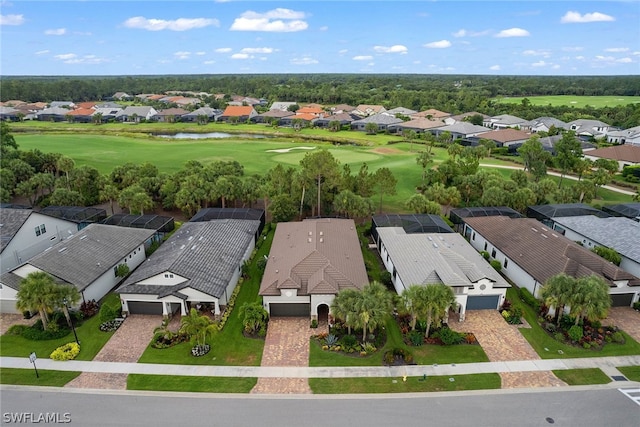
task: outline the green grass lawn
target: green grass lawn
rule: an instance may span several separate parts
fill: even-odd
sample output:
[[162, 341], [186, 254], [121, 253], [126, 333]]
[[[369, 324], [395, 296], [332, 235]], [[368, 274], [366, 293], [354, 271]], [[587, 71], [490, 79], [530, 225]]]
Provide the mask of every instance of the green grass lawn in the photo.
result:
[[605, 374], [600, 368], [586, 368], [583, 369], [556, 370], [552, 371], [557, 377], [569, 385], [579, 385], [602, 384], [606, 384], [612, 381], [610, 377]]
[[618, 370], [626, 376], [629, 380], [634, 381], [640, 382], [640, 366], [627, 366], [623, 367], [617, 367]]
[[425, 379], [421, 377], [407, 377], [405, 382], [401, 377], [395, 378], [309, 378], [309, 384], [314, 394], [347, 394], [370, 393], [399, 393], [422, 392], [454, 391], [488, 389], [499, 389], [501, 385], [500, 375], [494, 373], [488, 374], [478, 374], [447, 376], [430, 376]]
[[157, 375], [129, 374], [127, 380], [127, 390], [136, 390], [167, 391], [197, 392], [224, 393], [249, 393], [257, 382], [257, 378], [215, 377], [179, 376]]
[[[0, 336], [0, 356], [28, 357], [31, 352], [35, 352], [39, 358], [49, 358], [49, 355], [58, 347], [64, 344], [75, 341], [71, 331], [65, 337], [53, 340], [33, 341], [20, 336], [6, 335]], [[92, 360], [113, 334], [113, 332], [103, 332], [99, 330], [100, 321], [99, 315], [95, 315], [76, 328], [76, 332], [81, 345], [81, 350], [76, 360]], [[119, 300], [119, 296], [110, 293], [107, 297], [112, 304], [115, 299]]]
[[79, 376], [81, 372], [71, 371], [43, 370], [38, 370], [39, 379], [37, 378], [34, 369], [0, 368], [0, 384], [22, 385], [62, 387], [70, 381]]
[[414, 356], [415, 363], [423, 365], [453, 363], [485, 362], [489, 360], [480, 345], [455, 345], [451, 346], [425, 345], [419, 347], [407, 346], [402, 340], [402, 336], [395, 320], [389, 317], [385, 323], [385, 328], [387, 335], [387, 341], [384, 347], [373, 354], [365, 357], [341, 353], [322, 350], [321, 345], [318, 341], [312, 338], [310, 344], [309, 366], [382, 366], [385, 351], [398, 347], [403, 348], [411, 352]]
[[586, 349], [562, 343], [549, 336], [545, 330], [537, 323], [537, 315], [532, 308], [520, 300], [516, 288], [511, 288], [507, 290], [507, 298], [512, 301], [515, 307], [520, 307], [523, 311], [523, 315], [532, 328], [520, 328], [519, 330], [542, 359], [551, 359], [593, 357], [619, 356], [628, 355], [636, 355], [640, 354], [640, 344], [627, 334], [622, 331], [626, 341], [625, 344], [608, 343], [600, 350]]
[[238, 312], [243, 303], [248, 302], [259, 301], [258, 292], [262, 275], [256, 265], [256, 261], [269, 253], [274, 232], [272, 231], [263, 242], [252, 261], [248, 270], [249, 278], [243, 282], [235, 303], [235, 307], [228, 319], [224, 329], [214, 337], [207, 340], [211, 347], [211, 351], [203, 357], [193, 357], [190, 353], [192, 346], [189, 342], [183, 343], [164, 349], [156, 349], [149, 345], [139, 360], [139, 363], [159, 363], [170, 364], [259, 366], [261, 361], [264, 344], [264, 340], [247, 338], [242, 335], [243, 325]]
[[[573, 106], [579, 108], [589, 105], [595, 108], [611, 107], [619, 105], [626, 105], [634, 103], [640, 103], [640, 96], [584, 96], [562, 95], [554, 95], [552, 96], [536, 96], [526, 97], [531, 103], [531, 105]], [[491, 99], [495, 102], [507, 104], [520, 104], [525, 97], [500, 97]]]

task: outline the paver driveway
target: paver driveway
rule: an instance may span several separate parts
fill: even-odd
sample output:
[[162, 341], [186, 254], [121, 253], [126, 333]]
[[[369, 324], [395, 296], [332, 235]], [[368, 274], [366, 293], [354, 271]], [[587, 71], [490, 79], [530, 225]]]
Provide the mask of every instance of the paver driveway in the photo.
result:
[[640, 342], [640, 312], [635, 311], [630, 307], [612, 307], [609, 311], [608, 317], [601, 323], [608, 325], [614, 325], [618, 327], [628, 334], [637, 341]]
[[[137, 362], [153, 337], [153, 330], [162, 323], [162, 317], [157, 315], [129, 315], [93, 360], [108, 362], [126, 362], [133, 363]], [[96, 373], [84, 372], [76, 378], [65, 385], [64, 387], [114, 389], [126, 389], [127, 374]]]
[[[490, 361], [532, 360], [540, 358], [515, 325], [509, 325], [497, 310], [475, 310], [466, 312], [466, 320], [458, 323], [457, 318], [451, 318], [449, 325], [453, 330], [473, 333], [482, 347]], [[549, 371], [542, 371], [538, 372], [527, 372], [501, 373], [502, 388], [537, 387], [545, 387], [567, 385]]]
[[22, 314], [4, 313], [0, 313], [0, 335], [4, 335], [8, 330], [11, 326], [19, 324], [24, 325], [32, 325], [39, 318], [36, 316], [26, 320]]
[[[298, 366], [302, 367], [308, 366], [309, 352], [309, 338], [323, 331], [323, 328], [311, 329], [309, 318], [271, 318], [269, 322], [262, 359], [261, 366]], [[271, 394], [310, 394], [311, 390], [309, 387], [307, 378], [259, 378], [256, 386], [252, 389], [252, 393]]]

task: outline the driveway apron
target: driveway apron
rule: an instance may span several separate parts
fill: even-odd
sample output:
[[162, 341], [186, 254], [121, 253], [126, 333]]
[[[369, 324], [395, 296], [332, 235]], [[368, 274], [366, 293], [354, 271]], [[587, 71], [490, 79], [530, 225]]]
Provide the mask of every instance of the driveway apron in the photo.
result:
[[[108, 362], [123, 362], [136, 363], [147, 347], [153, 336], [154, 329], [161, 325], [162, 317], [155, 315], [129, 315], [93, 360]], [[102, 389], [126, 389], [127, 374], [115, 373], [98, 373], [84, 372], [76, 378], [65, 385], [65, 387]]]
[[640, 342], [640, 312], [634, 310], [630, 307], [611, 307], [608, 316], [601, 324], [617, 326], [629, 335], [636, 341]]
[[[473, 333], [482, 347], [490, 361], [494, 362], [503, 361], [528, 360], [541, 359], [518, 330], [517, 326], [508, 324], [497, 310], [478, 310], [476, 311], [467, 311], [465, 322], [458, 322], [456, 317], [451, 319], [449, 326], [456, 331]], [[500, 373], [502, 381], [502, 388], [545, 387], [567, 385], [549, 371], [540, 371], [536, 372], [516, 372]]]

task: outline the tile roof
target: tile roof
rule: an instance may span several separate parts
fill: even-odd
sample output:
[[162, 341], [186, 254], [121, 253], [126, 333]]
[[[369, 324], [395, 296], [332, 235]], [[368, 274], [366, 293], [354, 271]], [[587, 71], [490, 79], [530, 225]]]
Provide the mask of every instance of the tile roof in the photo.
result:
[[251, 115], [251, 114], [254, 109], [252, 106], [241, 106], [243, 105], [235, 106], [231, 105], [226, 107], [223, 113], [223, 116], [228, 117], [232, 117], [236, 116], [238, 117]]
[[522, 118], [515, 116], [507, 114], [500, 115], [494, 116], [489, 119], [492, 124], [500, 124], [512, 126], [520, 124], [527, 124], [531, 123]]
[[512, 218], [504, 216], [495, 217], [478, 217], [464, 219], [467, 224], [536, 280], [541, 283], [545, 283], [549, 278], [561, 273], [565, 273], [574, 277], [582, 277], [594, 274], [604, 277], [609, 284], [614, 287], [612, 280], [628, 280], [634, 284], [640, 284], [637, 278], [569, 239], [546, 227], [535, 219], [529, 218]]
[[427, 118], [429, 117], [437, 119], [440, 118], [450, 117], [451, 115], [450, 113], [444, 112], [434, 109], [427, 109], [429, 110], [422, 111], [412, 114], [412, 117], [419, 118]]
[[374, 114], [369, 116], [362, 119], [353, 121], [352, 124], [361, 124], [372, 123], [385, 125], [389, 125], [403, 123], [403, 120], [395, 117], [380, 113], [381, 114]]
[[32, 209], [12, 209], [2, 208], [0, 211], [0, 252], [4, 250], [32, 213]]
[[445, 125], [442, 121], [424, 118], [418, 118], [404, 122], [400, 123], [395, 126], [399, 128], [416, 129], [428, 129], [440, 127], [445, 126]]
[[584, 152], [585, 156], [590, 156], [621, 161], [625, 161], [633, 163], [640, 163], [640, 146], [637, 146], [624, 144], [622, 145], [617, 145], [609, 147], [590, 150]]
[[135, 229], [99, 224], [91, 224], [73, 236], [55, 245], [51, 249], [40, 254], [29, 260], [28, 263], [58, 278], [75, 285], [79, 290], [83, 290], [103, 274], [114, 267], [128, 254], [144, 243], [153, 236], [154, 230]]
[[495, 283], [497, 287], [511, 287], [490, 265], [459, 233], [426, 233], [408, 234], [400, 227], [379, 227], [377, 231], [402, 281], [406, 287], [415, 284], [425, 285], [442, 283], [453, 287], [460, 286], [471, 286], [485, 277]]
[[[260, 225], [260, 221], [250, 220], [221, 219], [204, 222], [186, 222], [146, 261], [133, 273], [117, 291], [119, 293], [140, 293], [155, 294], [160, 296], [179, 293], [180, 290], [188, 287], [218, 298], [223, 295], [231, 279], [243, 262], [243, 258]], [[171, 272], [187, 279], [186, 281], [173, 286], [159, 285], [140, 285], [139, 282], [165, 272]]]
[[368, 279], [354, 221], [349, 219], [309, 219], [299, 222], [278, 223], [265, 271], [258, 294], [279, 296], [281, 289], [297, 289], [297, 295], [337, 293], [340, 289], [351, 288], [361, 289], [368, 283]]
[[79, 108], [68, 112], [67, 115], [74, 116], [91, 116], [96, 112], [94, 109], [88, 108]]
[[399, 114], [407, 116], [410, 116], [417, 113], [417, 111], [403, 107], [397, 107], [384, 112], [387, 114], [394, 115]]
[[484, 138], [492, 140], [503, 143], [514, 141], [518, 141], [525, 140], [531, 137], [530, 134], [523, 131], [516, 129], [509, 128], [505, 129], [494, 130], [476, 135], [480, 138]]
[[456, 122], [456, 123], [438, 128], [441, 131], [448, 131], [453, 133], [457, 133], [466, 135], [477, 134], [484, 132], [490, 131], [490, 129], [483, 126], [479, 126], [468, 122]]
[[553, 218], [555, 222], [565, 228], [570, 229], [603, 246], [615, 249], [620, 254], [630, 259], [640, 263], [640, 223], [624, 217], [617, 217], [601, 218], [591, 215], [585, 216], [563, 217]]

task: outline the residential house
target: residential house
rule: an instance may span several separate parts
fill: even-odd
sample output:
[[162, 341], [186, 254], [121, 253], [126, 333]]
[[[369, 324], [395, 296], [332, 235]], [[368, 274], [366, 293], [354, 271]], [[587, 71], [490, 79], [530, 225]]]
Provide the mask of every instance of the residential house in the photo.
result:
[[[451, 116], [451, 114], [446, 112], [431, 108], [423, 111], [413, 113], [409, 116], [413, 119], [417, 119], [422, 118], [438, 120], [443, 120]], [[450, 123], [445, 123], [448, 124]]]
[[296, 113], [293, 115], [288, 115], [281, 118], [278, 125], [285, 127], [291, 127], [295, 126], [296, 122], [300, 122], [304, 123], [304, 127], [311, 127], [315, 122], [318, 118], [315, 114], [301, 113]]
[[627, 144], [631, 145], [640, 146], [640, 126], [636, 126], [628, 129], [613, 131], [608, 132], [607, 136], [607, 140], [609, 143], [622, 144]]
[[640, 146], [624, 144], [623, 145], [619, 145], [591, 150], [584, 151], [584, 157], [591, 160], [604, 159], [614, 160], [618, 162], [620, 172], [625, 166], [633, 166], [640, 165]]
[[127, 122], [132, 122], [137, 123], [141, 121], [147, 121], [151, 119], [158, 113], [156, 109], [152, 107], [148, 106], [127, 106], [126, 108], [116, 114], [116, 120]]
[[122, 109], [122, 105], [119, 104], [114, 102], [108, 101], [104, 102], [96, 103], [95, 108], [98, 109], [102, 108], [117, 109]]
[[197, 122], [201, 116], [206, 116], [208, 122], [215, 122], [219, 116], [221, 116], [223, 112], [222, 110], [216, 109], [209, 107], [202, 107], [190, 112], [189, 112], [181, 116], [181, 121], [188, 122]]
[[306, 106], [299, 109], [295, 112], [295, 113], [299, 115], [309, 115], [313, 116], [317, 118], [321, 118], [327, 114], [325, 110], [319, 107], [312, 107]]
[[417, 111], [403, 107], [397, 107], [390, 110], [383, 112], [383, 114], [394, 116], [394, 117], [401, 116], [409, 117], [417, 113]]
[[610, 130], [614, 130], [609, 125], [599, 120], [583, 119], [580, 119], [567, 123], [567, 128], [575, 132], [579, 139], [588, 139], [605, 138]]
[[181, 117], [190, 112], [186, 110], [181, 108], [170, 108], [158, 111], [151, 119], [159, 122], [168, 123], [181, 122]]
[[244, 123], [251, 119], [258, 114], [255, 109], [251, 106], [239, 105], [241, 106], [236, 106], [228, 105], [225, 109], [222, 115], [218, 117], [218, 121], [229, 122], [235, 120], [239, 123]]
[[368, 116], [362, 119], [353, 121], [351, 124], [351, 130], [365, 131], [368, 123], [373, 123], [377, 125], [378, 131], [385, 131], [389, 126], [398, 124], [403, 122], [403, 120], [398, 118], [380, 113]]
[[314, 122], [314, 126], [321, 128], [328, 128], [330, 123], [335, 121], [340, 123], [340, 126], [347, 126], [351, 129], [351, 123], [362, 118], [353, 113], [344, 112], [330, 115], [319, 118]]
[[51, 101], [53, 102], [49, 103], [49, 108], [61, 108], [74, 109], [76, 106], [76, 104], [70, 101]]
[[323, 218], [325, 219], [307, 219], [301, 222], [278, 223], [265, 270], [260, 287], [259, 294], [263, 299], [264, 308], [273, 316], [302, 316], [321, 321], [326, 321], [330, 312], [330, 308], [336, 294], [343, 289], [362, 289], [369, 282], [354, 221], [350, 219]]
[[618, 217], [601, 218], [593, 215], [585, 216], [563, 217], [553, 218], [553, 229], [561, 233], [566, 237], [577, 242], [581, 242], [584, 247], [591, 249], [598, 247], [605, 247], [613, 249], [621, 255], [620, 268], [640, 278], [640, 223], [628, 218]]
[[548, 132], [552, 127], [560, 130], [564, 129], [568, 129], [567, 123], [555, 118], [551, 117], [540, 117], [531, 121], [531, 133], [544, 132]]
[[429, 131], [437, 137], [438, 136], [445, 132], [449, 132], [451, 136], [452, 140], [464, 139], [475, 136], [485, 132], [490, 131], [490, 129], [482, 126], [474, 125], [470, 123], [466, 122], [458, 122], [453, 124], [429, 129]]
[[16, 311], [15, 304], [20, 281], [32, 272], [46, 272], [59, 282], [74, 285], [81, 294], [81, 301], [100, 300], [117, 285], [121, 278], [116, 275], [117, 266], [124, 263], [132, 271], [145, 260], [145, 245], [154, 233], [150, 230], [134, 229], [98, 224], [91, 224], [79, 232], [29, 260], [25, 263], [0, 276], [1, 291], [0, 299], [3, 309]]
[[134, 97], [133, 96], [128, 94], [125, 92], [117, 92], [110, 98], [114, 100], [124, 101], [128, 101], [134, 99]]
[[549, 227], [552, 227], [553, 219], [559, 217], [593, 215], [604, 218], [611, 216], [611, 215], [590, 205], [582, 203], [569, 203], [567, 204], [552, 204], [528, 206], [526, 212], [526, 216], [532, 218], [536, 219]]
[[402, 227], [379, 227], [377, 231], [379, 238], [377, 246], [384, 266], [391, 275], [396, 292], [400, 295], [404, 290], [412, 285], [428, 286], [438, 284], [444, 284], [452, 288], [458, 306], [451, 308], [459, 313], [461, 321], [465, 319], [466, 310], [491, 309], [496, 310], [503, 304], [506, 297], [506, 291], [510, 286], [500, 275], [459, 233], [424, 233], [408, 234]]
[[165, 235], [169, 233], [175, 229], [175, 223], [173, 217], [150, 214], [143, 215], [131, 214], [125, 214], [121, 213], [112, 215], [100, 221], [101, 224], [112, 225], [120, 227], [140, 228], [155, 231], [151, 241], [161, 242]]
[[632, 219], [636, 221], [640, 222], [640, 202], [638, 203], [627, 203], [603, 206], [602, 209], [605, 212], [614, 216], [620, 217], [624, 217]]
[[269, 109], [271, 111], [275, 110], [284, 111], [282, 112], [290, 111], [289, 108], [294, 105], [299, 105], [295, 102], [286, 102], [278, 101], [272, 103]]
[[379, 114], [384, 112], [387, 110], [381, 105], [373, 105], [359, 104], [352, 112], [362, 117], [366, 117]]
[[417, 118], [408, 121], [389, 126], [389, 131], [394, 132], [401, 133], [406, 130], [412, 130], [419, 134], [423, 134], [431, 129], [432, 129], [444, 126], [443, 121], [424, 118]]
[[468, 122], [471, 117], [478, 116], [482, 117], [483, 122], [487, 121], [490, 117], [490, 116], [476, 112], [469, 112], [457, 115], [449, 116], [443, 118], [443, 120], [448, 126], [457, 122]]
[[[98, 107], [94, 109], [94, 115], [100, 115], [102, 122], [107, 122], [113, 120], [115, 120], [118, 115], [124, 110], [119, 107]], [[100, 104], [103, 105], [105, 104]]]
[[531, 129], [532, 123], [526, 120], [519, 117], [507, 114], [503, 114], [496, 116], [490, 117], [487, 119], [483, 120], [483, 125], [490, 128], [495, 129], [503, 129], [510, 128], [519, 129], [525, 131], [530, 131]]
[[20, 116], [20, 110], [17, 109], [12, 107], [4, 106], [0, 106], [0, 121], [18, 121]]
[[372, 216], [371, 235], [375, 243], [379, 245], [378, 235], [376, 230], [380, 227], [401, 227], [407, 234], [418, 233], [452, 233], [454, 232], [448, 225], [440, 215], [426, 214], [379, 214]]
[[291, 117], [295, 115], [295, 113], [291, 111], [285, 111], [278, 109], [270, 110], [264, 113], [258, 114], [254, 116], [251, 120], [255, 123], [261, 123], [270, 124], [275, 120], [279, 126], [283, 118]]
[[517, 211], [509, 207], [503, 206], [491, 206], [489, 207], [469, 207], [452, 209], [449, 213], [449, 219], [454, 225], [455, 231], [462, 233], [464, 232], [464, 222], [466, 218], [497, 216], [507, 216], [513, 218], [521, 218], [524, 216]]
[[350, 113], [354, 112], [355, 109], [356, 111], [356, 107], [346, 104], [338, 104], [338, 105], [331, 107], [330, 110], [333, 114]]
[[89, 101], [85, 102], [81, 102], [77, 104], [76, 105], [77, 108], [82, 109], [95, 109], [97, 104], [97, 102]]
[[45, 121], [60, 122], [66, 120], [66, 116], [73, 110], [61, 107], [51, 107], [42, 110], [36, 113], [36, 119], [40, 121]]
[[188, 314], [191, 308], [206, 307], [215, 315], [219, 315], [227, 304], [240, 278], [244, 263], [250, 258], [256, 242], [255, 236], [261, 222], [254, 220], [223, 219], [201, 222], [186, 222], [139, 267], [116, 291], [120, 296], [123, 313], [160, 314], [166, 317], [178, 313], [183, 316]]
[[508, 147], [515, 144], [522, 144], [528, 140], [532, 135], [521, 130], [509, 128], [500, 128], [500, 129], [482, 133], [475, 135], [478, 140], [483, 139], [488, 139], [494, 141], [498, 147]]
[[492, 259], [499, 261], [502, 266], [501, 272], [519, 287], [525, 288], [535, 296], [540, 297], [542, 288], [550, 278], [562, 273], [578, 278], [594, 275], [600, 276], [608, 284], [613, 306], [629, 306], [638, 299], [640, 291], [640, 279], [609, 262], [559, 233], [531, 218], [510, 218], [505, 216], [466, 218], [465, 235], [469, 236], [471, 245], [479, 251], [487, 251]]
[[86, 123], [90, 123], [94, 114], [97, 112], [93, 109], [77, 108], [79, 109], [72, 110], [67, 113], [67, 117], [70, 117], [73, 122]]

